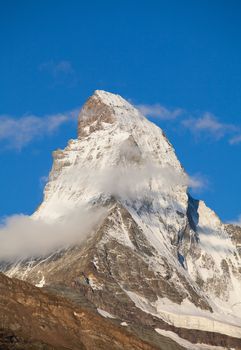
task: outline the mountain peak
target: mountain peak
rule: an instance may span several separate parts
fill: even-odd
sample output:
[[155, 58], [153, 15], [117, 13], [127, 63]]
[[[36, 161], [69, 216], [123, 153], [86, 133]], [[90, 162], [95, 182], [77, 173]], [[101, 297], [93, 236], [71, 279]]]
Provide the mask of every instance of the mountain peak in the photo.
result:
[[[159, 181], [155, 181], [159, 168], [173, 169], [173, 174], [183, 177], [184, 173], [180, 163], [177, 158], [174, 149], [165, 136], [161, 129], [147, 119], [134, 106], [118, 95], [98, 90], [86, 102], [80, 112], [78, 124], [78, 139], [70, 141], [64, 150], [58, 150], [53, 153], [54, 163], [50, 174], [49, 181], [45, 188], [45, 194], [44, 201], [38, 211], [37, 215], [42, 217], [53, 218], [59, 217], [65, 213], [68, 208], [85, 203], [95, 202], [97, 198], [114, 194], [124, 198], [130, 192], [137, 191], [140, 195], [151, 196], [155, 201], [155, 185], [157, 192], [161, 190]], [[185, 208], [187, 200], [186, 189], [182, 187], [180, 196]], [[120, 191], [118, 185], [122, 188], [121, 176], [124, 167], [128, 169], [123, 184], [124, 190]], [[138, 183], [142, 188], [141, 192], [135, 187]], [[149, 177], [153, 179], [153, 186], [150, 185]], [[134, 176], [136, 180], [132, 183]], [[141, 170], [137, 170], [139, 166]], [[166, 173], [163, 177], [167, 177]]]
[[102, 130], [102, 129], [117, 123], [124, 125], [127, 125], [134, 122], [137, 122], [137, 119], [142, 119], [144, 118], [137, 109], [133, 106], [127, 101], [119, 95], [108, 92], [101, 90], [96, 90], [92, 96], [86, 102], [81, 110], [79, 115], [78, 128], [78, 139], [89, 135], [92, 131]]
[[131, 106], [125, 99], [120, 96], [120, 95], [109, 92], [102, 90], [95, 90], [93, 96], [90, 97], [90, 99], [94, 97], [98, 98], [100, 100], [105, 104], [112, 107], [127, 107]]

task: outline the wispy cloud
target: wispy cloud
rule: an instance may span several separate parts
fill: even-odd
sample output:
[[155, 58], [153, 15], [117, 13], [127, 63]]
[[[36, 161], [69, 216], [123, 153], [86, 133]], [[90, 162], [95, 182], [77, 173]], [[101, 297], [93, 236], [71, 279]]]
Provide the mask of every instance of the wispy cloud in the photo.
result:
[[72, 88], [76, 86], [79, 81], [80, 81], [78, 75], [73, 66], [71, 62], [66, 60], [57, 61], [49, 60], [51, 61], [41, 63], [38, 67], [39, 71], [44, 74], [51, 79], [49, 87], [51, 88], [55, 88], [55, 87], [60, 85], [68, 88]]
[[210, 112], [206, 112], [198, 116], [196, 112], [192, 112], [178, 107], [170, 109], [158, 103], [155, 104], [137, 104], [136, 106], [140, 111], [145, 116], [167, 121], [178, 120], [178, 125], [183, 127], [188, 130], [197, 137], [207, 137], [213, 140], [217, 141], [225, 137], [227, 137], [230, 145], [233, 145], [241, 143], [241, 127], [231, 123], [225, 123], [219, 120], [215, 115]]
[[209, 113], [205, 113], [202, 117], [195, 119], [191, 119], [185, 120], [183, 121], [183, 125], [195, 131], [208, 131], [215, 134], [222, 135], [224, 132], [224, 125], [219, 122], [214, 116]]
[[241, 143], [241, 133], [239, 134], [238, 134], [234, 136], [231, 138], [230, 138], [229, 142], [232, 146], [233, 145]]
[[140, 111], [143, 115], [152, 117], [157, 118], [163, 120], [171, 120], [175, 119], [183, 114], [184, 114], [185, 111], [183, 109], [179, 108], [173, 109], [169, 109], [165, 107], [158, 103], [156, 104], [140, 104], [135, 106], [140, 110]]
[[202, 174], [199, 173], [191, 176], [189, 174], [188, 179], [188, 185], [191, 190], [196, 193], [199, 193], [208, 188], [209, 184], [209, 182], [206, 176]]
[[45, 62], [40, 64], [39, 66], [39, 70], [42, 71], [46, 71], [56, 77], [56, 76], [64, 74], [65, 75], [72, 75], [74, 72], [74, 70], [70, 61], [64, 60], [57, 62], [55, 62], [51, 60], [52, 61]]
[[77, 119], [78, 111], [77, 109], [64, 113], [60, 113], [51, 115], [47, 115], [42, 117], [34, 115], [23, 116], [19, 118], [15, 118], [11, 116], [0, 116], [0, 142], [4, 144], [7, 148], [11, 148], [15, 149], [20, 150], [31, 142], [37, 138], [38, 139], [51, 134], [58, 130], [63, 124], [76, 121]]
[[[79, 110], [79, 107], [70, 111], [62, 113], [58, 113], [50, 115], [40, 116], [30, 114], [19, 117], [15, 117], [7, 115], [0, 115], [0, 143], [9, 148], [20, 150], [34, 140], [39, 139], [45, 136], [50, 135], [59, 129], [64, 124], [76, 121]], [[201, 136], [210, 138], [216, 141], [224, 137], [228, 138], [229, 144], [234, 145], [241, 143], [241, 128], [236, 125], [221, 122], [216, 116], [209, 112], [206, 112], [199, 117], [190, 116], [188, 119], [187, 116], [192, 114], [186, 110], [179, 108], [169, 109], [159, 104], [150, 105], [140, 104], [135, 106], [146, 116], [150, 116], [162, 120], [170, 121], [177, 118], [178, 122], [177, 125], [181, 126], [188, 130], [194, 135], [198, 137]], [[57, 70], [69, 70], [68, 65], [64, 65], [64, 61], [57, 65]]]
[[230, 133], [237, 131], [237, 127], [236, 126], [232, 124], [228, 124], [220, 122], [214, 115], [208, 112], [201, 116], [201, 117], [197, 118], [193, 118], [185, 119], [182, 121], [182, 125], [193, 133], [196, 134], [205, 134], [210, 136], [216, 139], [219, 139]]

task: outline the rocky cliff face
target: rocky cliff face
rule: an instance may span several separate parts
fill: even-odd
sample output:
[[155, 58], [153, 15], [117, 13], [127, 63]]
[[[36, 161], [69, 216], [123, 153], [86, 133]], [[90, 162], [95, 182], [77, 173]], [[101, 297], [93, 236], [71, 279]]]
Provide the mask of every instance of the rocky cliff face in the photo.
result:
[[[70, 141], [66, 149], [53, 152], [54, 162], [48, 183], [45, 189], [44, 201], [33, 216], [34, 220], [42, 220], [53, 223], [60, 222], [74, 211], [78, 214], [84, 207], [94, 218], [100, 210], [102, 214], [80, 239], [45, 256], [25, 257], [21, 260], [5, 264], [3, 269], [7, 275], [25, 279], [38, 286], [46, 286], [60, 290], [70, 288], [75, 295], [83, 295], [97, 307], [103, 309], [127, 323], [152, 328], [159, 337], [161, 329], [176, 334], [190, 342], [239, 348], [241, 336], [241, 318], [240, 231], [238, 227], [223, 224], [214, 212], [201, 201], [195, 200], [188, 195], [188, 178], [177, 158], [174, 150], [161, 129], [151, 123], [126, 101], [119, 96], [97, 90], [80, 111], [78, 130], [78, 139]], [[190, 349], [201, 349], [200, 345], [191, 344]]]

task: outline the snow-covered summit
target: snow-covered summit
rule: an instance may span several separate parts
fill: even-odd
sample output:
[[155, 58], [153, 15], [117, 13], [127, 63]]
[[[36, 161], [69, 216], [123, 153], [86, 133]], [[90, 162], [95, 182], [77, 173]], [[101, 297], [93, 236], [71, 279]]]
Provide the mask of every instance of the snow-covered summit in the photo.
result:
[[98, 98], [100, 100], [105, 104], [112, 107], [125, 108], [133, 108], [131, 104], [126, 100], [119, 95], [102, 90], [95, 90], [93, 95], [89, 98], [92, 99]]
[[[176, 156], [173, 148], [163, 133], [161, 129], [149, 121], [134, 107], [120, 96], [97, 90], [86, 102], [80, 112], [78, 127], [78, 139], [70, 141], [67, 147], [63, 150], [59, 150], [53, 153], [54, 162], [49, 181], [45, 189], [45, 198], [36, 215], [48, 218], [61, 216], [70, 209], [82, 204], [91, 203], [98, 197], [111, 195], [115, 192], [122, 193], [121, 198], [125, 197], [127, 188], [136, 188], [139, 197], [144, 195], [152, 201], [160, 201], [155, 194], [164, 190], [163, 181], [168, 180], [170, 191], [178, 203], [184, 206], [179, 209], [185, 212], [187, 205], [185, 175], [183, 169]], [[161, 201], [165, 200], [162, 195]]]
[[81, 110], [79, 115], [78, 126], [78, 138], [80, 138], [89, 135], [91, 132], [103, 129], [107, 129], [109, 130], [114, 127], [117, 127], [117, 125], [123, 129], [127, 130], [134, 127], [139, 123], [145, 119], [138, 110], [127, 101], [118, 95], [101, 90], [96, 90], [92, 96], [86, 102]]

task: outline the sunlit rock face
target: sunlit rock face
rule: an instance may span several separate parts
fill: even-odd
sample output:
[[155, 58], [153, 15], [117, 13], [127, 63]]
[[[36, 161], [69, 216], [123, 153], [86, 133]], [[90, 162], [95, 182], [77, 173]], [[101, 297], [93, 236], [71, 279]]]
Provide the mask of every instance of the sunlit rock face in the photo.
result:
[[[125, 321], [146, 327], [168, 329], [193, 342], [202, 342], [215, 345], [238, 345], [232, 339], [241, 337], [241, 323], [240, 228], [222, 223], [216, 214], [201, 201], [195, 200], [188, 195], [188, 177], [176, 156], [174, 149], [160, 128], [149, 121], [134, 107], [120, 96], [103, 91], [96, 91], [88, 100], [80, 112], [78, 126], [78, 139], [70, 140], [65, 150], [58, 150], [53, 153], [54, 162], [45, 190], [43, 202], [33, 216], [33, 219], [53, 223], [58, 223], [74, 211], [78, 214], [85, 208], [96, 217], [97, 213], [102, 210], [97, 221], [93, 219], [94, 225], [89, 226], [84, 239], [68, 242], [68, 245], [60, 247], [47, 256], [36, 256], [31, 259], [25, 255], [21, 260], [2, 265], [6, 274], [27, 280], [39, 286], [63, 286], [73, 289], [74, 293], [85, 295], [94, 305], [115, 315]], [[77, 223], [81, 229], [81, 220]], [[190, 329], [196, 332], [194, 337]]]
[[130, 328], [127, 323], [125, 327], [112, 315], [101, 309], [95, 309], [87, 300], [80, 305], [63, 297], [33, 286], [27, 282], [9, 278], [0, 273], [0, 348], [3, 350], [13, 350], [17, 349], [26, 350], [64, 350], [68, 349], [75, 350], [118, 350], [122, 349], [131, 350], [156, 350], [160, 349], [175, 350], [182, 350], [183, 348], [174, 342], [164, 337], [159, 336], [162, 341], [162, 346], [158, 347], [150, 342], [141, 335], [137, 335]]

